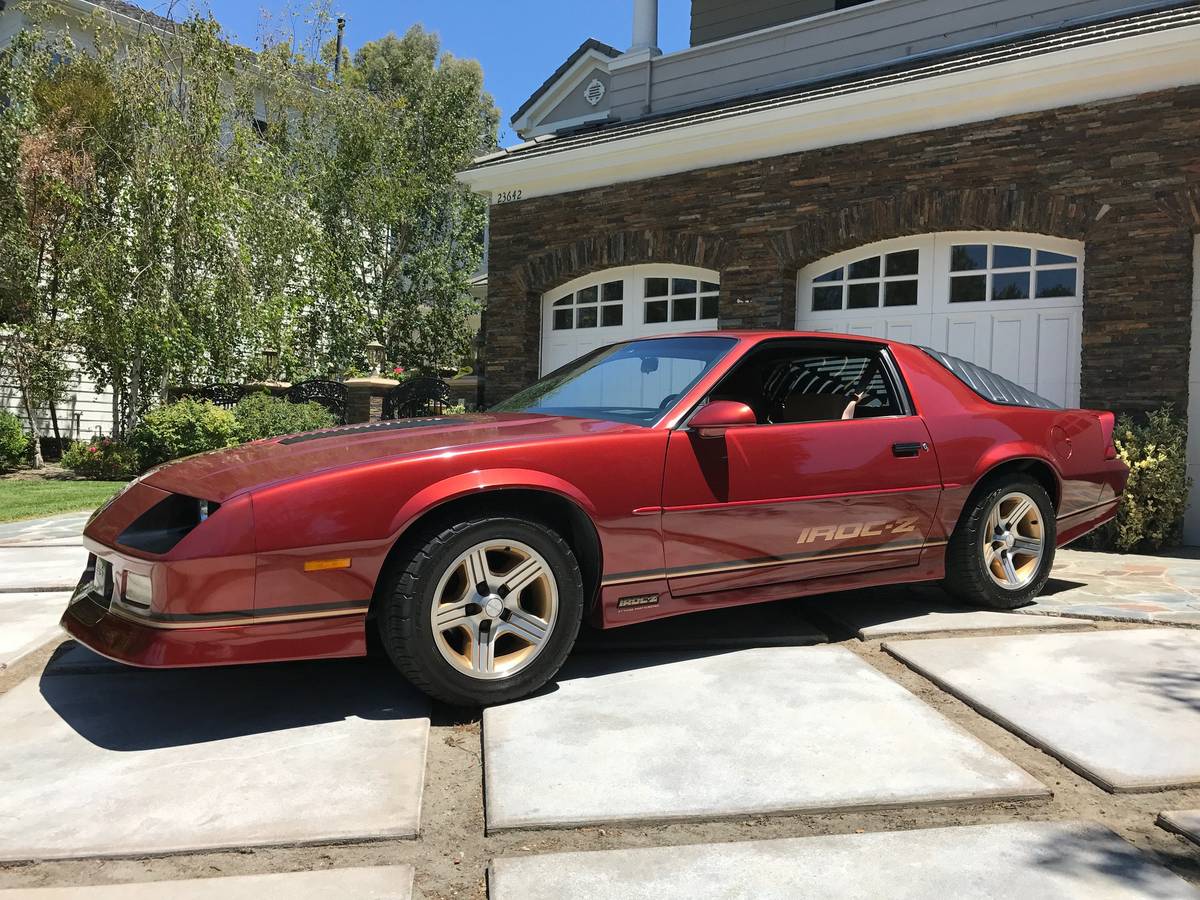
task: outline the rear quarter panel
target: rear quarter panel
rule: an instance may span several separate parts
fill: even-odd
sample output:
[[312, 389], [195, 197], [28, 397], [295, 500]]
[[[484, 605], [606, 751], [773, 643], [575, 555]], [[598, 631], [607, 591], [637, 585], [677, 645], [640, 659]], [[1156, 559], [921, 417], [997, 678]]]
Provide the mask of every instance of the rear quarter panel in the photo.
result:
[[[998, 466], [1016, 460], [1037, 460], [1052, 470], [1058, 487], [1054, 498], [1060, 523], [1060, 543], [1077, 536], [1076, 520], [1108, 500], [1111, 508], [1098, 510], [1102, 522], [1116, 507], [1111, 502], [1121, 494], [1128, 472], [1120, 462], [1105, 459], [1105, 437], [1097, 414], [1084, 410], [1049, 410], [993, 404], [983, 399], [918, 348], [898, 345], [893, 348], [917, 408], [926, 421], [937, 455], [945, 487], [937, 524], [948, 539], [974, 488]], [[1072, 527], [1062, 530], [1064, 519]]]

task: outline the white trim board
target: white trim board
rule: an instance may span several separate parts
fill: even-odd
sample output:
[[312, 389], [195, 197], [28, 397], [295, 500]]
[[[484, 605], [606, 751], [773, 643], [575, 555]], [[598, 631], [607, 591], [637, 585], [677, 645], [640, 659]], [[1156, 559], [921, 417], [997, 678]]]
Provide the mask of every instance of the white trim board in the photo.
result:
[[739, 114], [645, 132], [550, 154], [522, 156], [459, 173], [458, 179], [479, 193], [519, 192], [522, 199], [544, 196], [810, 150], [896, 136], [1200, 83], [1200, 25], [1187, 25], [868, 89], [822, 97], [798, 104], [765, 105]]
[[1194, 479], [1193, 488], [1190, 492], [1183, 525], [1183, 541], [1186, 546], [1200, 546], [1200, 497], [1197, 493], [1196, 485], [1200, 485], [1200, 234], [1194, 236], [1192, 263], [1193, 281], [1193, 299], [1191, 311], [1187, 414], [1189, 426], [1186, 446], [1187, 474]]

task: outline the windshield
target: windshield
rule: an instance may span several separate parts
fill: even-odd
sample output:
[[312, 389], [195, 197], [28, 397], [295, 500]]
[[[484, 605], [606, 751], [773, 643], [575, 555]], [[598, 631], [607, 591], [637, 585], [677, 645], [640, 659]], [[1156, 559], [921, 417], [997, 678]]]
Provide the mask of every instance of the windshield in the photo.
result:
[[648, 426], [653, 424], [733, 347], [735, 340], [721, 337], [686, 337], [635, 341], [602, 348], [555, 371], [492, 409], [497, 412], [526, 412], [608, 420]]

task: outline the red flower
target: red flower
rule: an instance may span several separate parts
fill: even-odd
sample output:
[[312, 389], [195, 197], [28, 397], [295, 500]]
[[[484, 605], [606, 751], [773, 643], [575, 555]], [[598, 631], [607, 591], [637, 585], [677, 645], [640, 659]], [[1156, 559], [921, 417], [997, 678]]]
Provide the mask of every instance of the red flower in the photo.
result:
[[88, 448], [88, 452], [92, 453], [96, 453], [100, 452], [98, 447], [93, 445]]
[[405, 371], [403, 367], [397, 366], [393, 370], [393, 374], [401, 374]]

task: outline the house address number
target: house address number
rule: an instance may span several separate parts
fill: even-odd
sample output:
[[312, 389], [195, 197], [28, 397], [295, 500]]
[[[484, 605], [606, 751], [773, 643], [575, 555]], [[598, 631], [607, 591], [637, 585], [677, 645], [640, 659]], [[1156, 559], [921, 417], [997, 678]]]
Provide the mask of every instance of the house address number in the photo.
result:
[[514, 189], [512, 190], [502, 191], [497, 194], [495, 202], [497, 204], [509, 203], [522, 199], [523, 191], [520, 189]]

